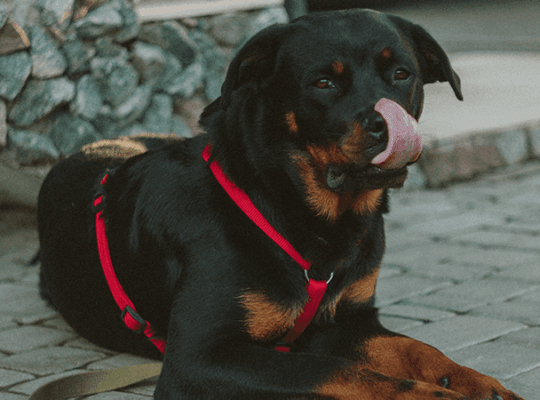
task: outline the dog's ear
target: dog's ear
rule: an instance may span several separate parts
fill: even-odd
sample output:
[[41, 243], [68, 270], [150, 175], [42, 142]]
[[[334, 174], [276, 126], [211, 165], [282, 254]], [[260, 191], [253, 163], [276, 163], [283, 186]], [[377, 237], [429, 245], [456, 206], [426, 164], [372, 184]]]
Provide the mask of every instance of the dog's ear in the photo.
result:
[[230, 64], [221, 91], [221, 104], [222, 108], [226, 108], [229, 104], [235, 91], [242, 87], [251, 85], [255, 88], [259, 87], [273, 72], [277, 62], [277, 55], [280, 47], [285, 38], [287, 38], [293, 28], [291, 24], [277, 24], [264, 29], [251, 38], [239, 51]]
[[388, 18], [412, 40], [421, 56], [422, 73], [422, 77], [425, 84], [437, 82], [449, 82], [456, 96], [459, 100], [463, 100], [463, 95], [461, 89], [461, 82], [459, 77], [453, 69], [445, 52], [432, 36], [423, 28], [400, 17], [390, 15]]

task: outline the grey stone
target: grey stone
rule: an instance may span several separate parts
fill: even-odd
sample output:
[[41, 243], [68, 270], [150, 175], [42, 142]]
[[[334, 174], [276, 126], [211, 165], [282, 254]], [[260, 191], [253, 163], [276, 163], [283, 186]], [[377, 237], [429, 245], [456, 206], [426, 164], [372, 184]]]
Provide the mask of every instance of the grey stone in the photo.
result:
[[45, 30], [38, 26], [30, 26], [28, 30], [32, 43], [30, 51], [32, 59], [32, 76], [39, 79], [48, 79], [62, 75], [67, 68], [68, 64], [66, 59], [61, 51], [59, 50], [54, 41], [45, 31]]
[[115, 356], [95, 362], [87, 366], [88, 370], [104, 370], [125, 367], [143, 364], [150, 361], [146, 358], [145, 358], [129, 354], [120, 354]]
[[379, 318], [379, 320], [384, 327], [389, 330], [395, 332], [400, 332], [416, 327], [424, 325], [421, 321], [405, 318], [382, 315]]
[[53, 318], [44, 322], [42, 326], [48, 327], [59, 330], [70, 331], [68, 332], [73, 332], [73, 330], [69, 325], [61, 316], [57, 316], [56, 318]]
[[496, 342], [518, 345], [532, 350], [536, 350], [540, 349], [540, 327], [535, 327], [533, 328], [524, 329], [514, 332], [510, 333], [497, 339]]
[[171, 130], [175, 135], [186, 138], [193, 137], [193, 133], [190, 128], [188, 124], [186, 123], [182, 117], [175, 115], [172, 116], [171, 125]]
[[0, 400], [27, 400], [27, 396], [20, 395], [12, 393], [6, 392], [2, 393], [0, 393]]
[[60, 156], [51, 139], [38, 133], [15, 129], [8, 129], [8, 149], [14, 150], [17, 156], [17, 160], [24, 165], [41, 164], [39, 163], [54, 161]]
[[103, 138], [110, 138], [114, 136], [114, 132], [120, 127], [120, 129], [124, 127], [118, 120], [117, 115], [113, 107], [107, 104], [104, 104], [99, 111], [97, 116], [93, 122], [93, 123]]
[[389, 250], [385, 255], [384, 260], [385, 262], [413, 269], [427, 270], [434, 265], [448, 265], [448, 269], [453, 265], [458, 265], [469, 266], [474, 269], [477, 266], [485, 266], [501, 268], [505, 268], [510, 265], [515, 266], [537, 262], [538, 256], [533, 254], [529, 254], [516, 250], [482, 249], [461, 246], [455, 243], [441, 242], [436, 243], [422, 244], [415, 245], [396, 251]]
[[[17, 302], [11, 301], [6, 305], [0, 306], [0, 313], [6, 314], [8, 312], [13, 315], [18, 324], [34, 324], [48, 319], [56, 315], [56, 312], [46, 305], [46, 303], [41, 299], [37, 293], [32, 293], [30, 297], [21, 299]], [[9, 307], [9, 312], [4, 310]], [[35, 284], [31, 287], [38, 287]]]
[[168, 94], [181, 97], [186, 99], [192, 97], [195, 92], [203, 83], [205, 75], [204, 67], [201, 62], [196, 62], [191, 65], [170, 82], [169, 87], [165, 90]]
[[500, 380], [508, 379], [517, 375], [520, 373], [528, 371], [540, 366], [540, 349], [528, 349], [514, 345], [496, 342], [479, 344], [456, 351], [448, 353], [448, 357], [460, 364]]
[[457, 177], [457, 169], [456, 144], [451, 143], [432, 148], [428, 147], [424, 148], [422, 155], [418, 162], [424, 172], [425, 172], [429, 187], [439, 187], [451, 181]]
[[181, 74], [182, 70], [182, 65], [178, 59], [173, 55], [167, 51], [164, 52], [166, 62], [163, 69], [161, 74], [158, 78], [155, 90], [166, 91], [170, 86], [172, 81], [174, 81]]
[[517, 250], [521, 249], [525, 250], [538, 251], [538, 238], [534, 234], [523, 232], [511, 232], [513, 231], [504, 232], [504, 230], [498, 231], [492, 231], [485, 230], [469, 233], [467, 233], [451, 239], [457, 243], [465, 245], [470, 245], [483, 246], [495, 248], [513, 248]]
[[503, 167], [504, 165], [504, 161], [497, 149], [496, 134], [490, 133], [485, 134], [471, 135], [469, 138], [473, 148], [470, 162], [474, 163], [479, 166], [481, 171], [487, 171], [491, 169]]
[[506, 277], [512, 279], [521, 279], [526, 280], [530, 282], [540, 282], [540, 268], [537, 267], [540, 263], [540, 259], [536, 263], [532, 263], [523, 265], [509, 265], [497, 274], [497, 276]]
[[449, 279], [456, 283], [473, 279], [473, 280], [485, 278], [493, 275], [498, 270], [494, 267], [483, 265], [478, 265], [470, 264], [466, 265], [454, 264], [448, 264], [448, 263], [428, 265], [423, 263], [408, 270], [414, 274], [432, 278], [438, 278]]
[[151, 104], [144, 117], [143, 124], [149, 132], [156, 133], [171, 133], [171, 120], [173, 112], [173, 101], [171, 97], [164, 94], [157, 94], [153, 96]]
[[164, 51], [158, 46], [149, 44], [142, 41], [138, 41], [133, 45], [132, 52], [132, 59], [134, 65], [141, 77], [142, 83], [146, 83], [154, 85], [161, 79], [164, 70], [167, 63], [167, 59]]
[[384, 307], [379, 310], [381, 315], [386, 315], [399, 317], [413, 319], [423, 321], [434, 321], [454, 316], [454, 314], [449, 312], [444, 311], [426, 307], [413, 306], [405, 305], [393, 305]]
[[512, 165], [521, 162], [527, 158], [528, 152], [527, 140], [525, 132], [520, 129], [515, 129], [513, 130], [505, 131], [497, 138], [496, 143], [497, 149], [507, 164]]
[[40, 18], [38, 19], [43, 26], [50, 26], [57, 25], [64, 31], [70, 24], [73, 11], [74, 0], [36, 0], [34, 7], [39, 13]]
[[516, 322], [504, 321], [497, 320], [479, 317], [461, 316], [451, 317], [400, 332], [408, 336], [428, 344], [440, 350], [445, 353], [488, 341], [515, 331], [526, 328], [525, 326]]
[[130, 97], [137, 86], [139, 79], [139, 75], [134, 67], [121, 57], [111, 58], [100, 58], [96, 57], [91, 62], [91, 66], [92, 74], [100, 84], [101, 90], [105, 100], [114, 106], [118, 106]]
[[245, 13], [232, 13], [228, 14], [219, 15], [210, 19], [211, 28], [210, 32], [215, 39], [220, 43], [226, 46], [233, 47], [244, 39], [247, 26], [247, 21]]
[[376, 303], [378, 307], [396, 302], [417, 295], [430, 292], [451, 285], [451, 283], [447, 281], [436, 279], [432, 279], [408, 276], [404, 275], [398, 275], [384, 279], [380, 279], [377, 284], [376, 295]]
[[46, 345], [57, 345], [76, 336], [75, 332], [69, 332], [35, 326], [25, 326], [14, 329], [0, 332], [0, 350], [9, 353], [13, 353], [30, 350], [38, 347], [42, 347]]
[[122, 0], [117, 0], [119, 4], [119, 12], [122, 17], [123, 21], [122, 26], [115, 36], [115, 40], [120, 43], [123, 43], [132, 39], [136, 38], [139, 32], [141, 27], [137, 13], [134, 10], [126, 1]]
[[476, 210], [469, 211], [470, 212], [445, 218], [438, 218], [435, 224], [433, 221], [421, 222], [411, 227], [410, 231], [421, 233], [433, 237], [443, 237], [452, 234], [456, 235], [461, 234], [469, 230], [489, 224], [498, 223], [504, 221], [504, 216], [491, 213], [484, 213]]
[[23, 393], [29, 395], [42, 386], [52, 381], [68, 376], [89, 372], [85, 370], [75, 370], [68, 372], [50, 375], [46, 377], [35, 379], [29, 382], [24, 383], [11, 388], [9, 389], [18, 393]]
[[7, 20], [9, 16], [9, 11], [10, 11], [6, 4], [0, 3], [0, 29], [3, 27]]
[[132, 124], [143, 116], [152, 99], [152, 89], [150, 85], [140, 85], [135, 90], [131, 96], [123, 103], [116, 107], [112, 107], [108, 105], [104, 105], [99, 111], [98, 116], [94, 119], [93, 123], [97, 128], [103, 137], [110, 138], [125, 134], [125, 130]]
[[516, 281], [508, 279], [490, 278], [477, 281], [469, 281], [447, 288], [442, 289], [428, 295], [407, 300], [414, 304], [419, 304], [430, 307], [458, 312], [466, 312], [472, 309], [494, 302], [500, 302], [515, 296], [521, 295], [532, 290], [537, 286], [526, 282]]
[[417, 190], [422, 189], [427, 187], [428, 182], [426, 176], [418, 164], [416, 164], [408, 167], [408, 174], [403, 189], [408, 191], [413, 190]]
[[33, 379], [34, 377], [33, 375], [2, 369], [0, 369], [0, 388], [3, 387], [10, 386], [23, 381], [27, 381]]
[[538, 157], [540, 157], [540, 125], [538, 125], [530, 129], [531, 152], [533, 156]]
[[94, 344], [81, 337], [79, 337], [66, 343], [65, 346], [68, 347], [79, 348], [85, 350], [89, 350], [99, 352], [103, 352], [107, 354], [116, 354], [116, 353], [110, 350], [105, 349]]
[[90, 12], [84, 17], [75, 22], [72, 26], [76, 29], [79, 35], [84, 38], [95, 38], [117, 29], [121, 28], [123, 21], [122, 16], [119, 11], [117, 4], [107, 3]]
[[536, 290], [523, 296], [523, 299], [534, 302], [540, 302], [540, 290]]
[[9, 113], [9, 119], [13, 121], [16, 125], [23, 127], [27, 127], [39, 119], [47, 115], [57, 106], [68, 102], [72, 100], [74, 96], [75, 90], [74, 84], [65, 76], [60, 78], [45, 81], [39, 80], [33, 80], [29, 81], [22, 93], [18, 101]]
[[118, 62], [128, 62], [130, 58], [129, 50], [123, 46], [113, 42], [110, 37], [102, 37], [95, 40], [94, 44], [96, 51], [96, 57], [101, 58], [113, 58], [118, 59]]
[[121, 133], [117, 136], [136, 136], [140, 134], [147, 133], [147, 131], [146, 127], [141, 124], [135, 124], [119, 132]]
[[69, 73], [74, 74], [82, 73], [90, 71], [90, 60], [95, 56], [96, 50], [89, 42], [84, 42], [77, 38], [75, 39], [66, 41], [62, 49], [67, 59], [69, 67]]
[[7, 142], [7, 109], [6, 105], [4, 101], [0, 100], [0, 151], [4, 148]]
[[540, 367], [526, 373], [522, 373], [504, 382], [504, 386], [520, 396], [525, 399], [533, 400], [538, 398], [538, 393], [540, 393]]
[[520, 299], [510, 301], [481, 307], [471, 311], [468, 315], [479, 315], [494, 318], [520, 322], [529, 325], [540, 325], [540, 313], [538, 313], [538, 305], [532, 302], [528, 302]]
[[198, 30], [193, 30], [189, 32], [190, 37], [196, 45], [200, 54], [203, 58], [206, 69], [213, 71], [224, 71], [227, 65], [228, 61], [226, 57], [216, 50], [218, 46], [217, 42], [211, 37], [205, 33]]
[[162, 23], [143, 25], [139, 33], [139, 39], [158, 46], [168, 51], [176, 57], [180, 61], [182, 65], [190, 65], [195, 59], [197, 52], [197, 47], [195, 43], [190, 37], [187, 29], [175, 21], [168, 21]]
[[85, 120], [71, 115], [72, 114], [62, 114], [57, 117], [51, 128], [50, 135], [55, 145], [63, 155], [67, 155], [72, 154], [79, 150], [82, 146], [100, 139], [100, 137], [92, 124]]
[[93, 76], [89, 75], [84, 75], [78, 80], [76, 88], [76, 96], [70, 104], [70, 111], [75, 115], [91, 120], [96, 117], [103, 104], [103, 99], [100, 90], [100, 86]]
[[96, 361], [105, 357], [105, 354], [90, 351], [71, 348], [55, 347], [31, 350], [0, 359], [0, 367], [6, 368], [38, 375], [43, 375], [56, 374], [85, 365], [90, 362]]
[[10, 17], [21, 27], [24, 28], [26, 24], [27, 17], [31, 6], [32, 6], [33, 0], [15, 0], [17, 1], [8, 2], [12, 8]]
[[8, 100], [14, 100], [20, 92], [32, 70], [32, 61], [30, 55], [26, 52], [22, 51], [10, 55], [0, 56], [0, 71], [3, 71], [0, 75], [0, 96], [5, 98]]
[[139, 85], [133, 93], [131, 97], [114, 109], [117, 120], [126, 124], [131, 124], [143, 116], [144, 112], [150, 104], [152, 97], [152, 89], [150, 85]]
[[250, 37], [254, 35], [263, 29], [272, 25], [277, 24], [285, 24], [290, 20], [286, 11], [283, 7], [272, 7], [259, 12], [256, 17], [251, 21], [248, 32], [247, 36]]
[[205, 83], [206, 81], [205, 88], [205, 95], [207, 99], [211, 102], [221, 96], [221, 89], [224, 79], [223, 73], [220, 71], [210, 71], [206, 76]]

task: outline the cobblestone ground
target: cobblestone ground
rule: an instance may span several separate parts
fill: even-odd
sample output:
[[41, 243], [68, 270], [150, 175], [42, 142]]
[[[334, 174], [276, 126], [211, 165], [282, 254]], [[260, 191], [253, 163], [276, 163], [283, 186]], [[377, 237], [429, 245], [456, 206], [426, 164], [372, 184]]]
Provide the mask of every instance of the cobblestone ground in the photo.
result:
[[[527, 400], [540, 400], [540, 169], [526, 176], [506, 175], [435, 191], [394, 192], [391, 212], [387, 218], [387, 253], [378, 287], [378, 305], [381, 309], [383, 322], [387, 327], [434, 345], [458, 362], [496, 377]], [[22, 211], [2, 211], [0, 215], [0, 400], [22, 400], [43, 383], [62, 375], [147, 362], [131, 355], [112, 353], [92, 345], [76, 335], [54, 311], [50, 310], [38, 296], [38, 267], [27, 265], [38, 247], [34, 217]], [[155, 386], [151, 383], [119, 391], [87, 397], [94, 400], [149, 399]]]

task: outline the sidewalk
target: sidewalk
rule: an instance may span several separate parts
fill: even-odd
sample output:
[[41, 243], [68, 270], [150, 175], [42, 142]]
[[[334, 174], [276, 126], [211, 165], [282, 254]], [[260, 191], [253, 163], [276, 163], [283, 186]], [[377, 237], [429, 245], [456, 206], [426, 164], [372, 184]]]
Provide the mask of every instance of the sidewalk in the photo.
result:
[[[540, 218], [540, 172], [525, 176], [500, 176], [441, 190], [408, 192], [395, 190], [392, 197], [392, 210], [386, 220], [387, 232], [387, 253], [377, 291], [383, 324], [389, 328], [434, 345], [458, 362], [494, 376], [528, 400], [540, 400]], [[147, 361], [130, 355], [113, 353], [90, 344], [75, 334], [56, 313], [49, 309], [38, 295], [38, 266], [26, 266], [38, 247], [33, 216], [23, 212], [3, 212], [0, 226], [0, 400], [22, 400], [40, 385], [63, 374], [143, 363]], [[151, 397], [155, 385], [148, 384], [117, 392], [88, 397], [95, 400], [147, 399]]]

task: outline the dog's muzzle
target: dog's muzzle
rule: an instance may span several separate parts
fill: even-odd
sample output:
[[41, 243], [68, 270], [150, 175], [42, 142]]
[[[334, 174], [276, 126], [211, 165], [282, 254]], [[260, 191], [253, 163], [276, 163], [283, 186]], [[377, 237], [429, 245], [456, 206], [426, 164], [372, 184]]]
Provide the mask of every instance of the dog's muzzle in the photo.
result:
[[[380, 114], [386, 123], [386, 129], [388, 137], [388, 143], [386, 149], [381, 153], [374, 157], [370, 163], [380, 168], [391, 170], [398, 169], [415, 162], [420, 156], [422, 149], [422, 138], [418, 129], [418, 123], [405, 109], [395, 102], [385, 98], [381, 98], [374, 107], [375, 111]], [[377, 131], [382, 132], [382, 128], [378, 128]]]

